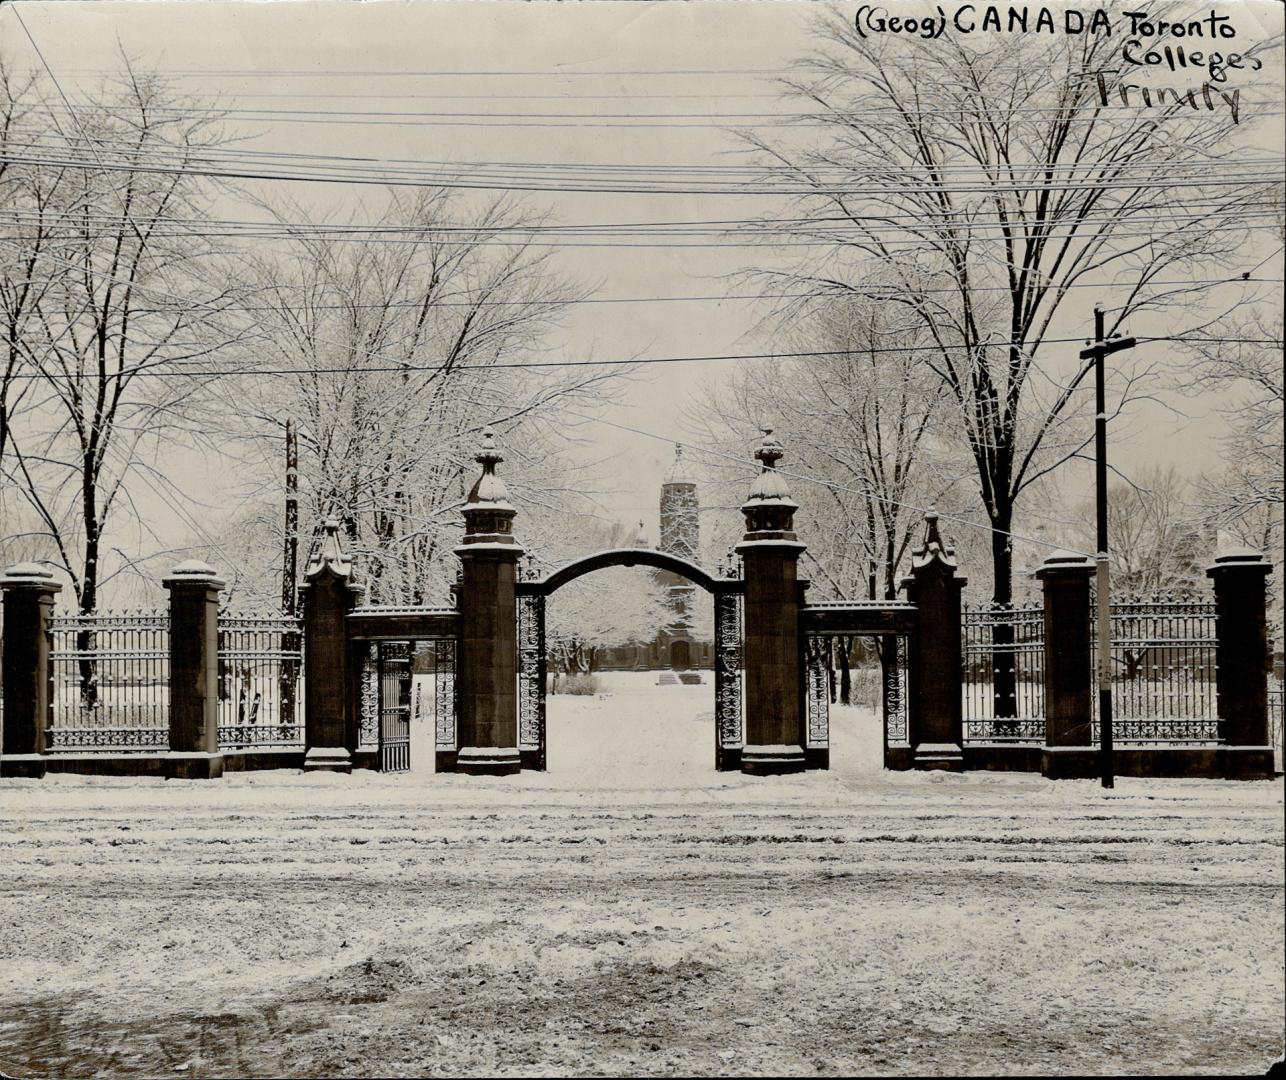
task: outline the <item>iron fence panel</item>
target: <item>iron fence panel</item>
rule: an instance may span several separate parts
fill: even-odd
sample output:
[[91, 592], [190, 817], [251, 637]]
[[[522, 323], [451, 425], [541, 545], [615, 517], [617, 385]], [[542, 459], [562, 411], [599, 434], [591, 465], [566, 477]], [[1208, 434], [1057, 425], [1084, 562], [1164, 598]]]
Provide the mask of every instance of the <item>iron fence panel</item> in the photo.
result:
[[220, 613], [218, 637], [218, 715], [219, 745], [225, 748], [302, 747], [304, 742], [302, 620], [288, 616]]
[[168, 750], [169, 744], [169, 614], [163, 610], [57, 614], [49, 620], [51, 717], [45, 744], [49, 752], [97, 750], [118, 751]]
[[[1111, 604], [1113, 743], [1217, 743], [1221, 738], [1216, 687], [1217, 660], [1216, 605], [1211, 602], [1156, 598], [1122, 600]], [[1092, 697], [1094, 742], [1099, 739], [1096, 693]]]
[[1028, 743], [1044, 741], [1045, 733], [1044, 668], [1044, 606], [966, 605], [962, 610], [963, 722], [965, 741]]

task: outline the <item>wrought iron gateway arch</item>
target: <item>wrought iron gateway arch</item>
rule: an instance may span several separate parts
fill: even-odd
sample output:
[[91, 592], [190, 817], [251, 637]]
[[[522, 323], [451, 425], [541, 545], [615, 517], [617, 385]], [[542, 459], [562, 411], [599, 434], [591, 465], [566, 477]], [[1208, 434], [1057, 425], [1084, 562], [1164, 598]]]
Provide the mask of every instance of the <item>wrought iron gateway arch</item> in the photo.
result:
[[742, 685], [743, 602], [744, 584], [741, 578], [713, 576], [700, 567], [682, 558], [649, 548], [604, 550], [558, 568], [543, 577], [516, 582], [518, 657], [518, 742], [522, 769], [546, 770], [546, 664], [545, 609], [547, 598], [559, 588], [584, 575], [610, 567], [643, 565], [680, 575], [712, 594], [714, 605], [715, 698], [715, 764], [718, 771], [740, 770], [745, 737]]

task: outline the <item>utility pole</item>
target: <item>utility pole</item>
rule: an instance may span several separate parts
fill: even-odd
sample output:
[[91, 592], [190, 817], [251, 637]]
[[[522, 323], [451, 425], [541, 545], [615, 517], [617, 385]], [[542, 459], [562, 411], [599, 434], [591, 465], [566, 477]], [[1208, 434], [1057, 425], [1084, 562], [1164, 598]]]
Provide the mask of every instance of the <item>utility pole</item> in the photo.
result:
[[286, 616], [296, 615], [298, 527], [298, 471], [297, 438], [294, 421], [287, 418], [285, 429], [285, 524], [283, 558], [282, 609]]
[[1113, 788], [1114, 782], [1111, 675], [1111, 633], [1108, 554], [1107, 458], [1105, 387], [1105, 359], [1108, 354], [1134, 347], [1137, 340], [1116, 335], [1110, 341], [1105, 334], [1105, 312], [1102, 302], [1095, 304], [1095, 340], [1079, 353], [1081, 359], [1093, 359], [1095, 365], [1096, 418], [1095, 422], [1097, 539], [1096, 568], [1097, 646], [1096, 659], [1099, 707], [1101, 783], [1104, 788]]
[[[287, 419], [285, 429], [285, 524], [283, 556], [282, 603], [283, 618], [293, 626], [297, 613], [298, 488], [297, 435], [294, 420]], [[299, 672], [299, 660], [283, 658], [280, 665], [280, 722], [284, 728], [293, 728], [296, 721], [296, 695]], [[294, 653], [300, 651], [302, 642], [299, 633], [292, 629], [282, 634], [283, 652]]]

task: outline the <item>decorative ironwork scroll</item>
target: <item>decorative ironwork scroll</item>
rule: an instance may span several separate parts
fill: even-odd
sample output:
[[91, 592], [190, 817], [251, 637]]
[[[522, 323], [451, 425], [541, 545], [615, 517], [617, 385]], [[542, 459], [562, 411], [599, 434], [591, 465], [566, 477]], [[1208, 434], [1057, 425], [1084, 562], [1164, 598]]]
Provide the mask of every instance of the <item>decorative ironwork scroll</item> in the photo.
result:
[[739, 754], [744, 745], [744, 721], [742, 707], [742, 597], [739, 593], [721, 592], [715, 595], [715, 680], [716, 702], [716, 761], [718, 769], [734, 769], [739, 767]]
[[519, 704], [518, 711], [518, 739], [520, 752], [527, 757], [535, 755], [537, 763], [535, 767], [543, 769], [545, 757], [546, 724], [545, 681], [545, 596], [526, 594], [518, 597]]
[[377, 750], [379, 743], [379, 691], [378, 642], [367, 642], [360, 673], [359, 702], [359, 729], [358, 750]]
[[136, 728], [72, 727], [65, 728], [51, 727], [46, 729], [46, 747], [48, 751], [95, 750], [113, 751], [134, 750], [167, 750], [169, 746], [169, 729]]
[[435, 744], [437, 752], [454, 752], [458, 750], [456, 662], [457, 658], [457, 643], [455, 639], [446, 638], [434, 640], [435, 680], [434, 719], [435, 727]]
[[906, 744], [908, 740], [908, 640], [904, 635], [884, 637], [881, 651], [882, 667], [885, 744]]
[[806, 728], [806, 749], [820, 749], [829, 747], [829, 703], [831, 654], [832, 642], [830, 636], [821, 634], [805, 634], [805, 642], [807, 723]]

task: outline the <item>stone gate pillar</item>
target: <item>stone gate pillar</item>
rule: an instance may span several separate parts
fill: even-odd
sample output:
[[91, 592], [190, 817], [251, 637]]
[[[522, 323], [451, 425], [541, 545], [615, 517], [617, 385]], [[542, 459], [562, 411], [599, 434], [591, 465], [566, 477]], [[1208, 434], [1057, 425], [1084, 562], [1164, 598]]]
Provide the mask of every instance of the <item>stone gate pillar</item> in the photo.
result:
[[170, 619], [169, 654], [170, 709], [168, 775], [196, 778], [214, 778], [223, 774], [224, 761], [219, 752], [217, 705], [218, 701], [218, 594], [225, 584], [211, 567], [198, 560], [189, 560], [179, 564], [161, 582], [169, 593]]
[[1045, 747], [1042, 753], [1042, 774], [1051, 779], [1097, 777], [1098, 765], [1091, 738], [1093, 678], [1090, 585], [1095, 569], [1092, 558], [1059, 550], [1047, 558], [1035, 575], [1042, 583], [1044, 608], [1043, 641], [1045, 720]]
[[1218, 556], [1206, 573], [1213, 581], [1216, 609], [1217, 659], [1216, 686], [1221, 739], [1228, 747], [1230, 776], [1249, 778], [1273, 776], [1267, 705], [1267, 675], [1270, 668], [1266, 615], [1266, 579], [1273, 567], [1258, 553], [1244, 547]]
[[0, 670], [3, 681], [3, 742], [0, 751], [0, 775], [38, 777], [44, 774], [45, 731], [50, 719], [50, 667], [48, 629], [56, 595], [61, 589], [52, 572], [34, 563], [22, 563], [10, 567], [0, 579], [0, 588], [3, 592], [3, 654]]
[[483, 448], [475, 458], [483, 472], [470, 491], [464, 508], [465, 536], [455, 551], [463, 566], [458, 598], [461, 622], [461, 654], [459, 658], [459, 748], [455, 768], [463, 773], [499, 775], [519, 772], [521, 766], [517, 724], [517, 615], [515, 589], [518, 561], [524, 551], [513, 536], [514, 509], [494, 468], [504, 459], [496, 449], [494, 432], [489, 428], [483, 432]]
[[352, 751], [356, 744], [350, 717], [352, 697], [350, 683], [356, 676], [349, 658], [346, 618], [364, 589], [352, 581], [353, 565], [340, 544], [338, 522], [333, 518], [325, 521], [323, 539], [318, 551], [305, 570], [301, 591], [304, 631], [305, 718], [305, 770], [350, 772], [353, 766]]
[[786, 480], [774, 469], [784, 450], [766, 428], [763, 441], [755, 456], [763, 465], [742, 508], [747, 523], [743, 540], [735, 549], [743, 558], [744, 596], [745, 744], [740, 761], [743, 772], [759, 774], [793, 772], [805, 769], [802, 648], [799, 624], [800, 592], [797, 575], [797, 560], [805, 548], [793, 531], [793, 515], [798, 505], [791, 500]]
[[964, 770], [962, 711], [963, 674], [961, 632], [961, 592], [968, 579], [957, 576], [954, 552], [944, 544], [938, 528], [938, 517], [932, 510], [926, 516], [926, 533], [922, 547], [913, 554], [911, 575], [903, 580], [909, 599], [917, 606], [917, 629], [910, 646], [908, 740], [913, 748], [913, 768]]

